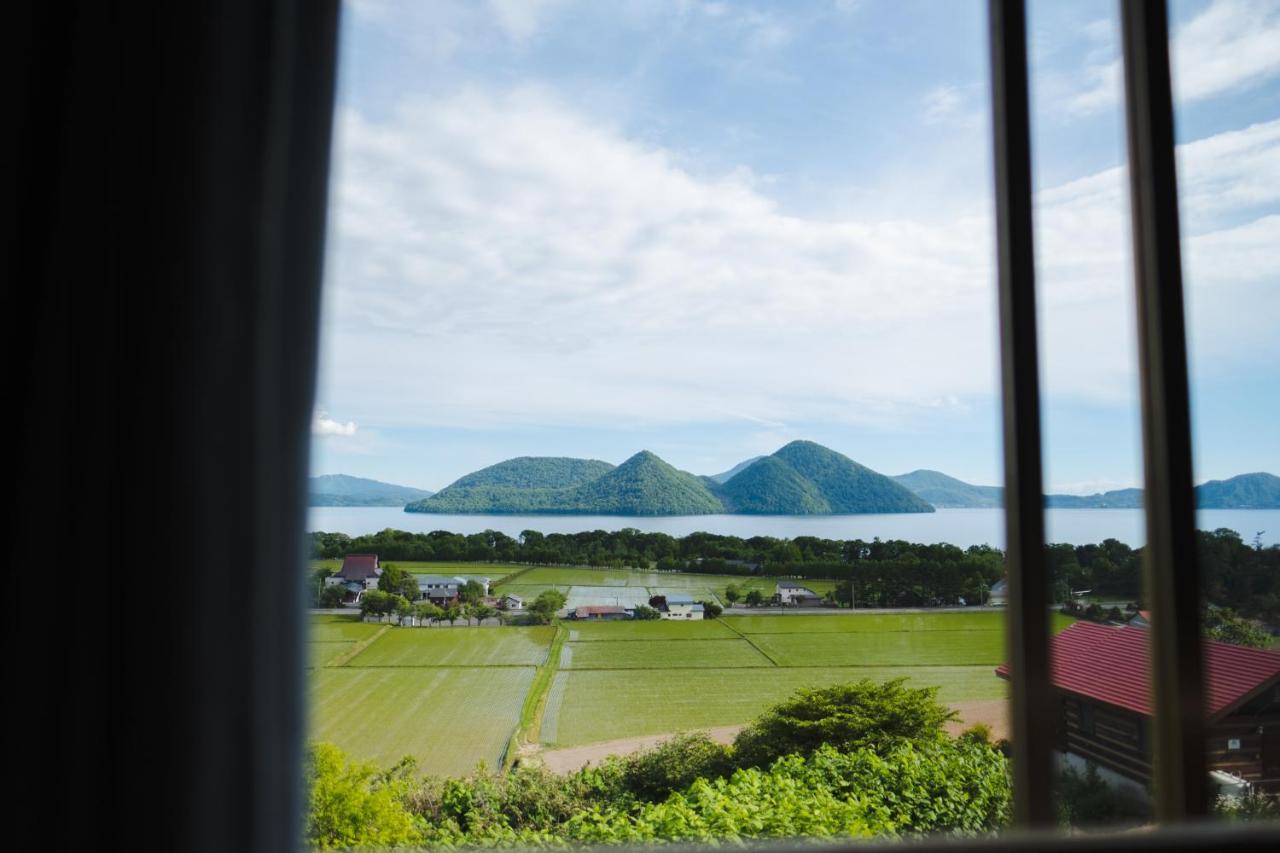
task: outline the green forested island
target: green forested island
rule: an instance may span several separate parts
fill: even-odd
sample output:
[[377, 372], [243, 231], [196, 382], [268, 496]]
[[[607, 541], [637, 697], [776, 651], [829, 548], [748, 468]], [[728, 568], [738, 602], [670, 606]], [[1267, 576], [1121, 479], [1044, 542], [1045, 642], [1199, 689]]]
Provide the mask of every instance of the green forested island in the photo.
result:
[[341, 474], [330, 474], [309, 478], [309, 506], [388, 506], [401, 506], [433, 495], [430, 491]]
[[[922, 469], [891, 478], [937, 508], [990, 508], [1003, 506], [1003, 488], [996, 486], [973, 485], [936, 471]], [[1280, 509], [1280, 477], [1263, 472], [1239, 475], [1225, 480], [1213, 480], [1196, 487], [1196, 502], [1199, 509]], [[1136, 488], [1127, 488], [1088, 495], [1049, 494], [1045, 496], [1045, 506], [1053, 508], [1126, 509], [1143, 507], [1143, 490]]]
[[408, 512], [521, 514], [536, 513], [641, 515], [762, 514], [796, 515], [933, 511], [933, 507], [906, 488], [836, 452], [809, 441], [793, 441], [770, 456], [757, 458], [715, 477], [701, 476], [678, 470], [651, 452], [641, 451], [617, 467], [594, 460], [530, 457], [515, 458], [465, 476], [431, 497], [406, 505]]

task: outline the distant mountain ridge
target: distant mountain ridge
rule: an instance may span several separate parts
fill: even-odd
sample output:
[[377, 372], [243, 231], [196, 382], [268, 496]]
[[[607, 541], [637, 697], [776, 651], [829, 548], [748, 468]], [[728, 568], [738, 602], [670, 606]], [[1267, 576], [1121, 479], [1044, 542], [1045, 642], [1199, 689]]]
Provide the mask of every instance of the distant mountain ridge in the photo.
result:
[[641, 451], [616, 467], [596, 461], [529, 457], [508, 460], [459, 479], [435, 495], [406, 506], [406, 511], [433, 513], [669, 515], [732, 514], [770, 514], [797, 515], [893, 512], [933, 512], [933, 507], [902, 486], [836, 452], [811, 442], [795, 441], [770, 456], [749, 459], [722, 475], [700, 477], [677, 469], [649, 451]]
[[411, 502], [432, 496], [432, 491], [384, 483], [379, 481], [342, 474], [311, 476], [309, 484], [309, 506], [403, 506]]
[[[1255, 472], [1221, 480], [1209, 481], [1196, 487], [1196, 502], [1199, 509], [1280, 509], [1280, 477], [1264, 472]], [[972, 485], [936, 471], [919, 470], [891, 478], [938, 508], [1000, 507], [1004, 504], [1002, 487]], [[1128, 488], [1087, 495], [1050, 494], [1045, 496], [1045, 506], [1052, 508], [1079, 508], [1100, 509], [1139, 508], [1143, 505], [1141, 488]]]

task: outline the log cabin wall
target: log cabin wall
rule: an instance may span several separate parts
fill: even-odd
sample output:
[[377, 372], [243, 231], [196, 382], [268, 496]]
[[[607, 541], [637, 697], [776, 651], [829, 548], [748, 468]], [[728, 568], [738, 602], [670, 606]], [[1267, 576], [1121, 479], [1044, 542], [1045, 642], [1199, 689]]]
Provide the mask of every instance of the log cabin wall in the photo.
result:
[[1148, 747], [1149, 727], [1150, 721], [1142, 715], [1093, 701], [1077, 694], [1066, 693], [1062, 698], [1062, 723], [1060, 729], [1061, 747], [1064, 751], [1075, 754], [1144, 784], [1150, 782], [1152, 773]]

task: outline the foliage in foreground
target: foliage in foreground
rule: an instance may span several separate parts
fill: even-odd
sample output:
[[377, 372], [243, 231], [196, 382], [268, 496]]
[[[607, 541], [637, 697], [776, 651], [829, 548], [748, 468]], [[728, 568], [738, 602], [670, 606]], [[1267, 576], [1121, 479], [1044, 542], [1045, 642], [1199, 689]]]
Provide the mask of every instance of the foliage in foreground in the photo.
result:
[[878, 685], [868, 681], [797, 693], [743, 731], [736, 746], [726, 747], [701, 734], [680, 735], [636, 756], [614, 757], [564, 777], [538, 767], [518, 767], [505, 774], [478, 773], [466, 779], [427, 779], [410, 783], [402, 768], [380, 775], [366, 765], [347, 764], [334, 746], [318, 745], [309, 766], [313, 793], [307, 840], [319, 848], [369, 844], [419, 844], [441, 847], [724, 840], [802, 836], [822, 838], [871, 836], [900, 837], [929, 833], [972, 834], [997, 830], [1008, 821], [1010, 794], [1006, 758], [979, 736], [946, 737], [941, 726], [952, 714], [934, 700], [932, 690], [910, 690], [900, 680]]

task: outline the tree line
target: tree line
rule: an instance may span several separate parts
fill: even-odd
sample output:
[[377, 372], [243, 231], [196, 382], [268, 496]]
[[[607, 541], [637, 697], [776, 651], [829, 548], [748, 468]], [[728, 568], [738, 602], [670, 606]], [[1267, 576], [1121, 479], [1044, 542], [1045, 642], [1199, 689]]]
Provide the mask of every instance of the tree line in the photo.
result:
[[[382, 560], [514, 563], [532, 565], [574, 565], [733, 575], [831, 579], [839, 582], [834, 597], [841, 603], [880, 607], [928, 606], [985, 600], [991, 586], [1004, 576], [1004, 553], [986, 544], [962, 548], [947, 544], [924, 544], [895, 540], [840, 540], [806, 536], [784, 539], [763, 536], [746, 538], [698, 532], [683, 537], [628, 528], [620, 530], [546, 534], [528, 529], [515, 538], [493, 530], [467, 535], [442, 531], [415, 533], [389, 529], [355, 538], [339, 533], [311, 533], [312, 558], [340, 558], [351, 553], [377, 553]], [[1257, 539], [1247, 544], [1236, 531], [1222, 529], [1197, 532], [1204, 600], [1271, 622], [1280, 621], [1280, 546], [1263, 547]], [[1112, 538], [1097, 544], [1052, 544], [1046, 552], [1055, 600], [1066, 601], [1073, 591], [1091, 590], [1094, 595], [1141, 602], [1142, 552]]]

